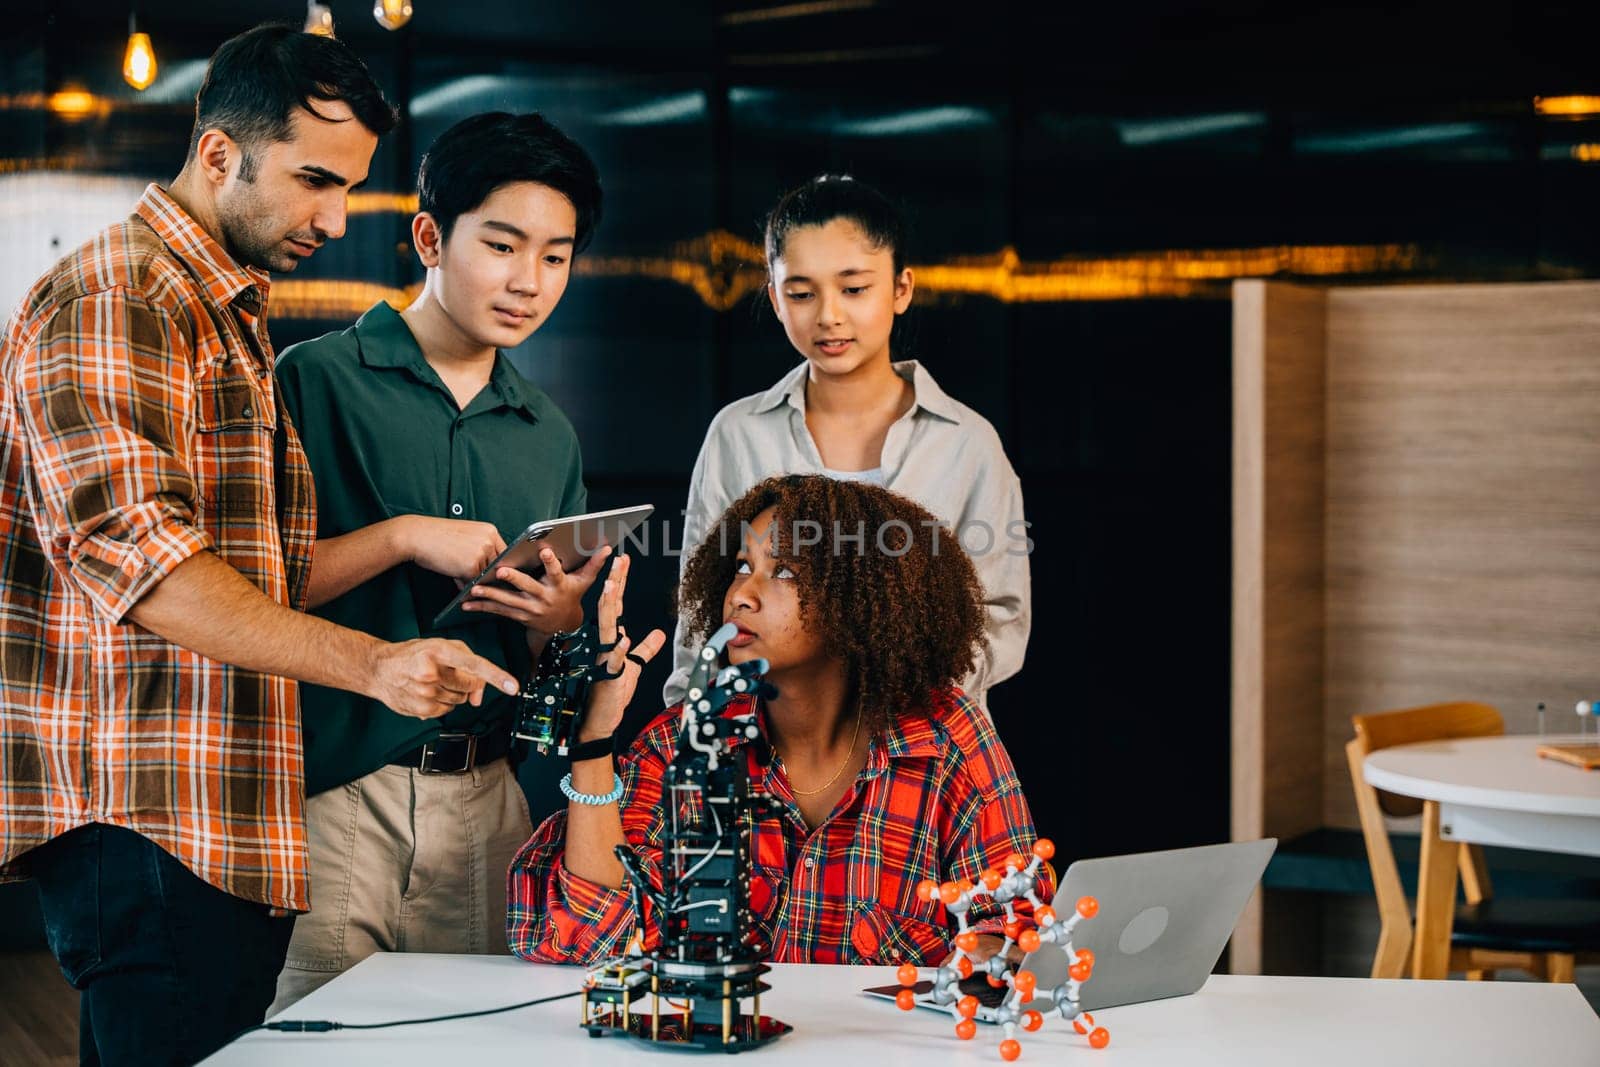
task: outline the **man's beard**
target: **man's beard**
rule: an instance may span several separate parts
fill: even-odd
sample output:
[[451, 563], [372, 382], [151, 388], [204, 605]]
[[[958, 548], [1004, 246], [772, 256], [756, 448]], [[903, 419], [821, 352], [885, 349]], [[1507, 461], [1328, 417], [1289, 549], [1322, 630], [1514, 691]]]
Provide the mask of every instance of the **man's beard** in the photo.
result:
[[283, 247], [288, 235], [275, 232], [278, 224], [264, 208], [264, 200], [256, 194], [252, 182], [240, 181], [226, 204], [219, 204], [219, 223], [226, 249], [239, 264], [270, 272], [286, 272], [294, 270], [300, 259], [290, 253]]

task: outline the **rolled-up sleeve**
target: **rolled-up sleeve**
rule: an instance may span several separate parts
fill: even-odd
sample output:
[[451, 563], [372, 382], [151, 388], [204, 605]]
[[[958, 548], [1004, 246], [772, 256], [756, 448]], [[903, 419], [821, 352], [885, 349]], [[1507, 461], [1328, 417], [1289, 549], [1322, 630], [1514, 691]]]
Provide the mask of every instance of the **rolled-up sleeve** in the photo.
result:
[[212, 546], [212, 538], [196, 524], [195, 483], [189, 464], [194, 384], [187, 343], [171, 320], [133, 292], [113, 287], [63, 304], [50, 316], [20, 361], [17, 388], [37, 486], [34, 508], [41, 539], [100, 614], [115, 623], [183, 560]]
[[[621, 952], [637, 926], [629, 888], [606, 887], [573, 874], [564, 864], [567, 813], [558, 811], [546, 819], [515, 858], [508, 873], [507, 943], [515, 954], [532, 962], [592, 964]], [[656, 743], [669, 738], [675, 715], [668, 724], [664, 718], [642, 734], [617, 766], [623, 782], [622, 821], [626, 842], [642, 862], [654, 890], [659, 892], [662, 830], [660, 810], [666, 761]], [[644, 929], [654, 932], [653, 903], [644, 896]]]

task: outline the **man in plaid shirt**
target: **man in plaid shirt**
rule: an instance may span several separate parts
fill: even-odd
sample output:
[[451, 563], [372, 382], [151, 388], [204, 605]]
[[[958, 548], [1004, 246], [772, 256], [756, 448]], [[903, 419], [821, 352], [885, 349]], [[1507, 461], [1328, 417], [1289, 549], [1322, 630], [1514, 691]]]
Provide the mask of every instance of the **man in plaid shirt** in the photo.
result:
[[280, 27], [260, 27], [221, 46], [199, 91], [189, 158], [169, 189], [150, 186], [127, 221], [111, 227], [49, 270], [13, 314], [0, 349], [0, 866], [0, 874], [37, 879], [50, 945], [70, 982], [80, 990], [80, 1055], [84, 1063], [191, 1063], [262, 1017], [282, 963], [294, 913], [310, 907], [296, 678], [362, 692], [405, 714], [431, 719], [481, 695], [486, 682], [514, 693], [515, 679], [454, 641], [388, 643], [302, 614], [316, 526], [309, 466], [275, 389], [266, 319], [271, 271], [287, 271], [344, 232], [348, 191], [365, 180], [377, 140], [397, 119], [360, 60], [344, 44]]

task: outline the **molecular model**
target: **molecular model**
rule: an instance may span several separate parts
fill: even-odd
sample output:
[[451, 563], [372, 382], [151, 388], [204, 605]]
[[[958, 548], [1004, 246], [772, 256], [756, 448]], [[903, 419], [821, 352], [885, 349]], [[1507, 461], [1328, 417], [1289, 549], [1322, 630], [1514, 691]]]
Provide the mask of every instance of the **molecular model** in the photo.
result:
[[[1095, 897], [1080, 897], [1073, 913], [1064, 919], [1035, 895], [1039, 867], [1054, 855], [1054, 845], [1042, 838], [1033, 845], [1031, 861], [1017, 852], [1007, 858], [1004, 873], [991, 868], [982, 872], [978, 883], [921, 881], [916, 892], [924, 901], [940, 900], [958, 922], [954, 956], [936, 971], [930, 991], [917, 992], [918, 968], [908, 963], [896, 972], [902, 988], [895, 999], [899, 1007], [908, 1011], [920, 1005], [944, 1008], [956, 1019], [956, 1035], [970, 1041], [977, 1033], [976, 1019], [1001, 1025], [1005, 1035], [998, 1048], [1002, 1059], [1012, 1062], [1022, 1054], [1017, 1030], [1038, 1031], [1045, 1021], [1043, 1012], [1026, 1006], [1038, 999], [1065, 1020], [1096, 1049], [1105, 1048], [1111, 1036], [1079, 1007], [1080, 988], [1091, 978], [1095, 958], [1089, 948], [1074, 950], [1071, 938], [1078, 921], [1094, 918], [1099, 906]], [[1004, 945], [987, 960], [977, 960], [978, 934], [968, 927], [967, 914], [975, 901], [984, 896], [1005, 907]], [[982, 971], [990, 987], [1009, 989], [997, 1005], [985, 1006], [976, 995], [963, 992], [960, 982]], [[1024, 929], [1011, 903], [1018, 898], [1029, 900], [1038, 929]], [[1021, 965], [1013, 964], [1008, 956], [1013, 944], [1028, 954]], [[1051, 973], [1050, 987], [1040, 987], [1040, 973]], [[1064, 975], [1053, 963], [1053, 959], [1067, 964]]]

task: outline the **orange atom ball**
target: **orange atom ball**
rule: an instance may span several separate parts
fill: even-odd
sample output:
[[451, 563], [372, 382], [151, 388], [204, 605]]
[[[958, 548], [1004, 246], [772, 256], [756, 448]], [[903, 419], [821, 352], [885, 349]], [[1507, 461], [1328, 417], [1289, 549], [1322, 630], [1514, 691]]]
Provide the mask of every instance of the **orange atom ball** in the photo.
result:
[[958, 934], [955, 939], [956, 946], [965, 952], [970, 953], [977, 949], [979, 941], [979, 936], [975, 931], [967, 930]]
[[1084, 919], [1091, 919], [1097, 914], [1099, 905], [1097, 899], [1091, 896], [1084, 896], [1079, 899], [1077, 903], [1077, 911]]
[[957, 1023], [955, 1028], [958, 1038], [962, 1040], [970, 1040], [975, 1036], [977, 1028], [975, 1022], [970, 1019], [963, 1019]]
[[1018, 946], [1026, 953], [1030, 953], [1038, 949], [1040, 944], [1040, 937], [1036, 930], [1024, 930], [1017, 939]]
[[1003, 932], [1008, 939], [1015, 941], [1019, 938], [1023, 928], [1020, 921], [1015, 919], [1010, 919], [1005, 922], [1003, 928]]
[[1006, 866], [1017, 870], [1021, 870], [1025, 868], [1027, 864], [1027, 859], [1020, 853], [1014, 852], [1009, 854], [1005, 861]]
[[992, 892], [998, 889], [1004, 880], [1004, 874], [993, 868], [987, 868], [980, 875], [980, 879], [986, 888]]
[[970, 958], [966, 957], [959, 957], [955, 966], [962, 980], [971, 977], [973, 970], [973, 964]]
[[1034, 845], [1032, 850], [1034, 855], [1043, 860], [1049, 861], [1055, 854], [1055, 847], [1050, 839], [1039, 839]]
[[963, 878], [958, 881], [957, 884], [962, 893], [970, 893], [974, 888], [974, 883], [969, 879]]
[[947, 907], [953, 905], [960, 899], [961, 891], [957, 883], [950, 881], [942, 884], [939, 888], [939, 897]]
[[1034, 991], [1030, 989], [1026, 991], [1018, 991], [1017, 995], [1019, 1003], [1026, 1004], [1031, 1003], [1034, 998]]
[[1013, 985], [1019, 992], [1028, 993], [1035, 989], [1037, 984], [1037, 978], [1031, 971], [1020, 970], [1013, 976]]
[[988, 983], [991, 987], [999, 988], [1004, 986], [1004, 981], [992, 974], [989, 974], [985, 976]]
[[898, 1007], [903, 1010], [909, 1011], [914, 1009], [916, 1005], [915, 994], [913, 990], [908, 988], [899, 990], [896, 996], [896, 1002]]
[[980, 1006], [978, 999], [974, 996], [968, 995], [961, 998], [956, 1004], [957, 1012], [965, 1019], [970, 1019], [975, 1016]]
[[1092, 949], [1086, 948], [1076, 950], [1076, 956], [1079, 960], [1087, 963], [1092, 967], [1095, 961], [1095, 955]]
[[1099, 1049], [1103, 1049], [1108, 1045], [1110, 1038], [1109, 1032], [1104, 1028], [1096, 1028], [1089, 1034], [1089, 1042], [1092, 1048]]
[[918, 981], [918, 968], [913, 964], [906, 963], [900, 966], [896, 973], [897, 981], [903, 986], [912, 986]]
[[1000, 1054], [1003, 1059], [1007, 1061], [1013, 1061], [1019, 1058], [1021, 1051], [1020, 1043], [1014, 1039], [1009, 1039], [1002, 1041], [999, 1047]]
[[1092, 966], [1081, 961], [1069, 966], [1069, 975], [1073, 980], [1081, 983], [1089, 980], [1092, 975]]
[[922, 900], [930, 902], [937, 898], [939, 891], [938, 883], [930, 879], [923, 879], [918, 884], [916, 890], [917, 897]]
[[1077, 1034], [1082, 1035], [1087, 1032], [1086, 1027], [1081, 1022], [1073, 1021], [1073, 1028]]
[[1022, 1018], [1022, 1024], [1025, 1031], [1033, 1032], [1039, 1030], [1043, 1024], [1043, 1016], [1038, 1011], [1030, 1010], [1023, 1013]]
[[1057, 918], [1055, 910], [1050, 905], [1044, 905], [1035, 910], [1034, 916], [1039, 925], [1048, 927], [1053, 924]]

